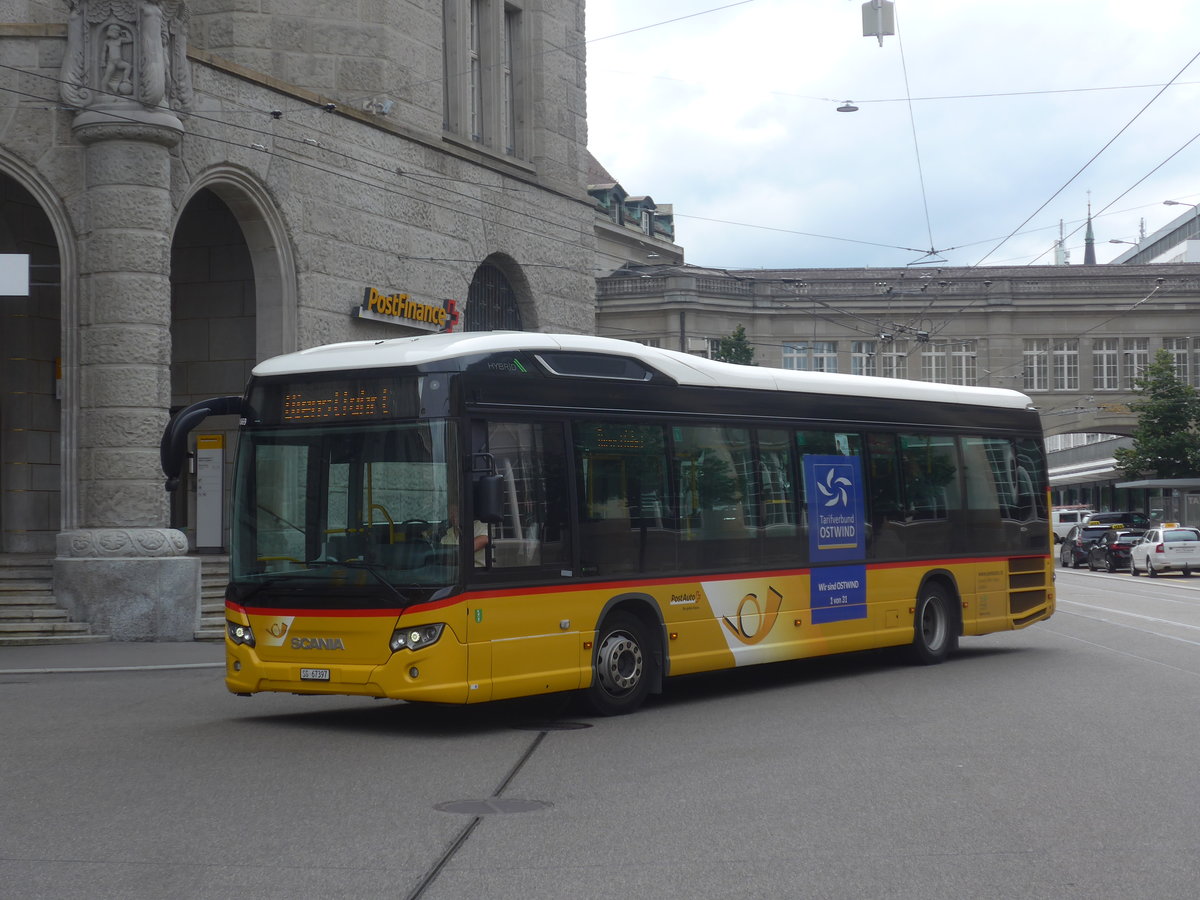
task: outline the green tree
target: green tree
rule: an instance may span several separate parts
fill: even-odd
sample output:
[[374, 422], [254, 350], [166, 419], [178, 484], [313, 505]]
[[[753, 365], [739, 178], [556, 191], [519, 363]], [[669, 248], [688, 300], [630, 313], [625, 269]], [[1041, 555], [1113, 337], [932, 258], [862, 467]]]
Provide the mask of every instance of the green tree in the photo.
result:
[[713, 352], [714, 359], [741, 365], [758, 365], [754, 360], [755, 351], [748, 339], [743, 325], [739, 324], [729, 336], [719, 339]]
[[1200, 414], [1200, 400], [1195, 389], [1177, 376], [1171, 355], [1159, 349], [1152, 361], [1134, 381], [1134, 390], [1138, 397], [1129, 407], [1139, 416], [1132, 447], [1116, 449], [1115, 460], [1127, 479], [1136, 479], [1152, 472], [1157, 478], [1173, 478], [1197, 475], [1200, 470], [1200, 442], [1196, 429]]

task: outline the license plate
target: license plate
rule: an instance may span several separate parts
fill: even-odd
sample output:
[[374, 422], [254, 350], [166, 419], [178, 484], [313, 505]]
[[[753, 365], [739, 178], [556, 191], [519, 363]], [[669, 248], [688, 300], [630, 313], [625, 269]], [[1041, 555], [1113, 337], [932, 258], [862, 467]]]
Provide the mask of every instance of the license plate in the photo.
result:
[[300, 680], [330, 681], [330, 669], [301, 668], [300, 673]]

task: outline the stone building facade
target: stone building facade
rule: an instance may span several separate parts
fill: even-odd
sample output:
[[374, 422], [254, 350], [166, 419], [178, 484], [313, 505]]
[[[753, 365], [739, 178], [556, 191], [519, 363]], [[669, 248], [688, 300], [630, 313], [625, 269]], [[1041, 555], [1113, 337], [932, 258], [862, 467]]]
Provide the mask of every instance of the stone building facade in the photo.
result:
[[1169, 351], [1181, 376], [1200, 388], [1200, 271], [1188, 264], [894, 269], [817, 269], [730, 271], [691, 266], [645, 266], [624, 268], [598, 281], [597, 333], [703, 355], [742, 324], [761, 365], [1018, 389], [1028, 393], [1040, 409], [1046, 435], [1076, 433], [1131, 434], [1137, 420], [1130, 408], [1132, 381], [1158, 349]]
[[[171, 410], [209, 396], [239, 393], [254, 362], [284, 352], [334, 341], [396, 337], [441, 328], [514, 327], [539, 331], [594, 332], [594, 203], [587, 190], [583, 0], [401, 0], [354, 4], [220, 0], [0, 0], [0, 254], [27, 254], [32, 278], [28, 296], [0, 297], [0, 553], [55, 554], [55, 596], [73, 612], [118, 639], [190, 638], [195, 625], [199, 564], [194, 555], [195, 489], [167, 496], [159, 469], [158, 441]], [[236, 420], [206, 422], [204, 429], [232, 450]]]

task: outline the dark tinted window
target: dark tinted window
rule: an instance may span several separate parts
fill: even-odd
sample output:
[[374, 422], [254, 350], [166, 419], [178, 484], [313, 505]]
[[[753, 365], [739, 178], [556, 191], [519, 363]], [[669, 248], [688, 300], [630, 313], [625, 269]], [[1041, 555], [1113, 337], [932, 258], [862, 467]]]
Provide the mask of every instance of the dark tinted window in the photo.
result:
[[582, 575], [611, 575], [674, 570], [676, 566], [676, 537], [671, 496], [667, 479], [665, 434], [663, 426], [612, 422], [579, 422], [574, 425], [574, 447], [579, 495], [581, 562]]

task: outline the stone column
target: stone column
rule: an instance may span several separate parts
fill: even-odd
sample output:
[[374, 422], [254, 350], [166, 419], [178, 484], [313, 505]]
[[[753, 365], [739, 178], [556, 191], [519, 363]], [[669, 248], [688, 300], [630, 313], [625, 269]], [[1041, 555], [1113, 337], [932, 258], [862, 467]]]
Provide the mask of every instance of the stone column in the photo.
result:
[[72, 129], [74, 138], [85, 146], [86, 172], [80, 247], [77, 425], [75, 451], [79, 476], [77, 528], [59, 534], [55, 568], [55, 596], [73, 615], [118, 640], [192, 640], [199, 621], [200, 560], [187, 556], [186, 536], [166, 526], [169, 510], [157, 450], [170, 405], [170, 241], [173, 219], [170, 149], [180, 141], [183, 125], [166, 103], [162, 50], [168, 45], [159, 3], [127, 4], [129, 20], [116, 17], [124, 6], [83, 0], [74, 4], [65, 67], [73, 73], [63, 96], [79, 107]]

